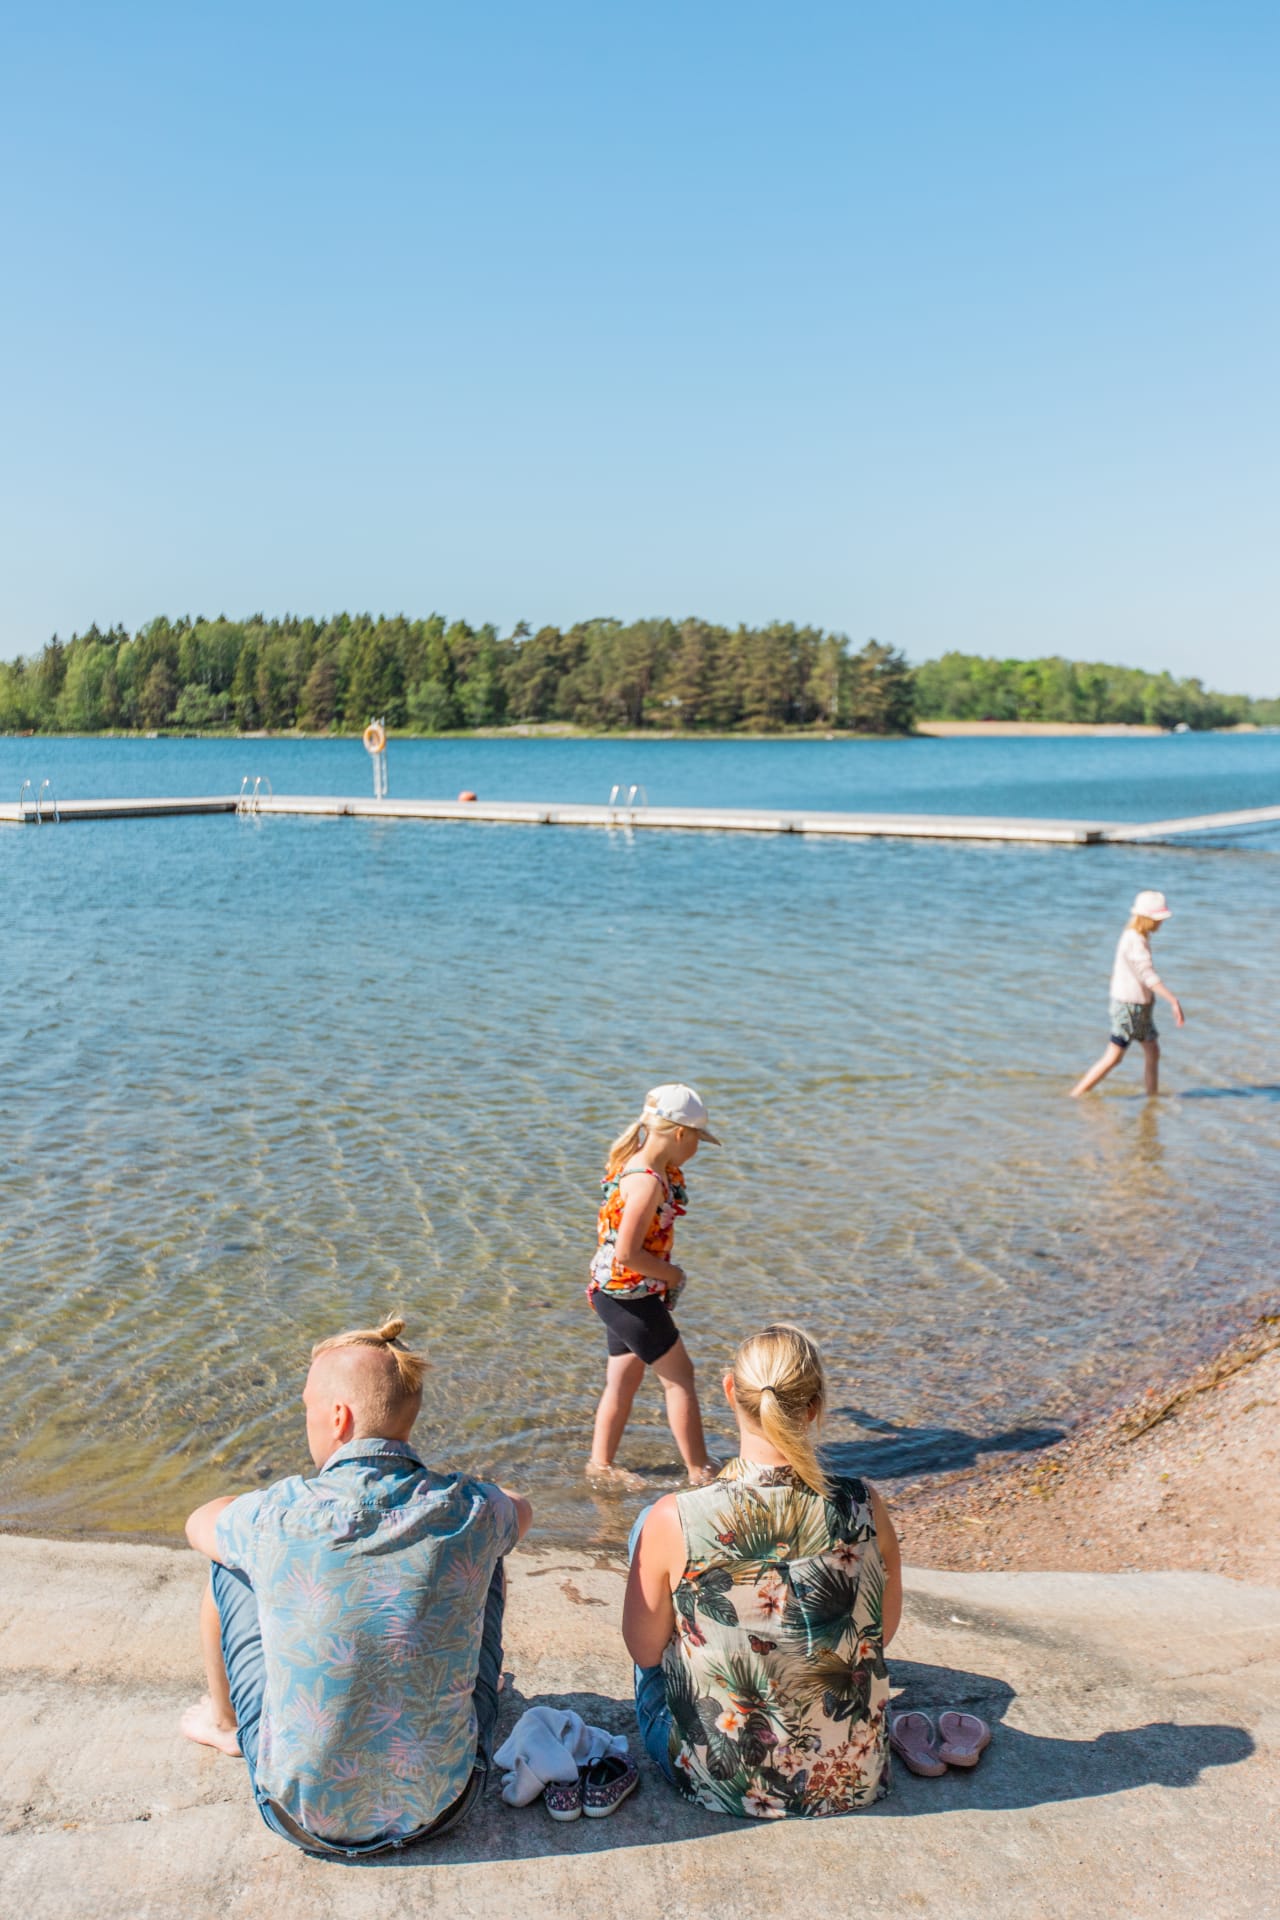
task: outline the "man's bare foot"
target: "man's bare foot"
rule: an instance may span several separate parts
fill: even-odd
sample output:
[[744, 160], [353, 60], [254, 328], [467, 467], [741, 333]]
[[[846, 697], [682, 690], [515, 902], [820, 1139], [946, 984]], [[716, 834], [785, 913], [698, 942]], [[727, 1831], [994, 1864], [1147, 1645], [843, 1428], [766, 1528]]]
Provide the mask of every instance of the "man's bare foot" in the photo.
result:
[[713, 1460], [708, 1460], [702, 1467], [695, 1469], [690, 1469], [688, 1476], [690, 1486], [696, 1488], [706, 1487], [714, 1482], [718, 1478], [720, 1471], [720, 1462]]
[[600, 1463], [593, 1460], [588, 1462], [585, 1471], [586, 1478], [594, 1486], [615, 1491], [643, 1491], [646, 1483], [638, 1474], [608, 1463]]
[[210, 1696], [206, 1694], [197, 1704], [187, 1709], [180, 1721], [180, 1731], [192, 1741], [210, 1746], [232, 1757], [239, 1757], [241, 1752], [236, 1727], [223, 1727], [217, 1721]]

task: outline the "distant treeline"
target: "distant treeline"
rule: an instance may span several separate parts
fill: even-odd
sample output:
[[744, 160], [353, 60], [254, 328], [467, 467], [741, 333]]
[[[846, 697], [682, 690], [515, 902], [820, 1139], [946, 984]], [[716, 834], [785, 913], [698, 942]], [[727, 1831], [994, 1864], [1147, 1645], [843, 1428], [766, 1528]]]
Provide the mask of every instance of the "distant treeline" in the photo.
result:
[[816, 726], [882, 733], [909, 732], [914, 716], [912, 673], [901, 655], [872, 641], [856, 652], [842, 636], [790, 625], [729, 629], [697, 620], [587, 621], [567, 629], [519, 627], [510, 635], [441, 617], [380, 619], [343, 614], [332, 619], [154, 620], [132, 637], [121, 628], [52, 640], [37, 658], [0, 666], [0, 730], [253, 729], [357, 730], [378, 715], [390, 726], [428, 733], [505, 724], [567, 722], [594, 729], [768, 730]]
[[1199, 680], [1103, 664], [1073, 662], [1059, 657], [1024, 660], [1003, 660], [950, 652], [913, 670], [918, 718], [1141, 724], [1170, 728], [1182, 724], [1198, 730], [1244, 723], [1273, 724], [1280, 722], [1280, 698], [1261, 700], [1207, 691]]
[[1280, 720], [1280, 702], [1208, 694], [1198, 681], [1062, 660], [1000, 661], [952, 653], [912, 670], [901, 653], [872, 639], [858, 649], [843, 635], [784, 623], [732, 629], [698, 620], [588, 620], [570, 628], [518, 626], [510, 635], [435, 615], [419, 620], [344, 614], [331, 618], [155, 619], [132, 636], [121, 627], [51, 640], [38, 656], [0, 664], [0, 731], [241, 730], [356, 731], [377, 715], [394, 728], [425, 733], [520, 724], [568, 723], [589, 729], [672, 729], [691, 732], [768, 731], [809, 727], [879, 734], [906, 733], [922, 718], [1129, 721], [1207, 728], [1247, 720]]

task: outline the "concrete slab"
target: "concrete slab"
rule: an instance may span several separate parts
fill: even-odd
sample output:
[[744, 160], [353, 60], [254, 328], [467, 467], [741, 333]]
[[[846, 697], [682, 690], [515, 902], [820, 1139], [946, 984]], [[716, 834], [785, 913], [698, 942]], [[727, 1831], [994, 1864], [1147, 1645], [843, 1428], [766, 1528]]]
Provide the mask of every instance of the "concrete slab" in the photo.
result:
[[[612, 1820], [554, 1826], [539, 1806], [513, 1812], [492, 1793], [467, 1826], [434, 1848], [359, 1869], [311, 1862], [267, 1833], [249, 1802], [240, 1765], [181, 1740], [176, 1717], [199, 1689], [194, 1613], [203, 1573], [194, 1556], [152, 1547], [72, 1544], [0, 1537], [0, 1664], [6, 1695], [4, 1756], [0, 1766], [0, 1911], [30, 1920], [263, 1920], [414, 1920], [414, 1916], [661, 1916], [679, 1920], [752, 1912], [1074, 1920], [1180, 1913], [1263, 1920], [1280, 1912], [1275, 1811], [1280, 1794], [1280, 1592], [1206, 1575], [956, 1574], [911, 1570], [905, 1626], [892, 1651], [891, 1674], [907, 1704], [972, 1706], [994, 1722], [994, 1740], [977, 1771], [927, 1782], [898, 1771], [892, 1796], [868, 1813], [820, 1823], [739, 1824], [685, 1807], [648, 1767], [642, 1789]], [[621, 1571], [574, 1554], [526, 1554], [513, 1559], [507, 1636], [508, 1718], [536, 1701], [562, 1702], [633, 1737], [627, 1661], [617, 1633]]]

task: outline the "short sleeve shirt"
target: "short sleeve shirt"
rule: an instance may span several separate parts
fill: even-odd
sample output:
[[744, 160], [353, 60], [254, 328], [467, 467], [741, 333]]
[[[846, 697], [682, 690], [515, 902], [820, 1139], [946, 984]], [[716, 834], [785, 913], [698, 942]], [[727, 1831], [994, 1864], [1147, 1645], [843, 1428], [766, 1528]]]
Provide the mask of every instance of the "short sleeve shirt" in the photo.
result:
[[497, 1487], [458, 1475], [432, 1472], [403, 1441], [356, 1440], [340, 1448], [316, 1475], [291, 1477], [231, 1502], [216, 1522], [217, 1558], [247, 1575], [257, 1597], [266, 1674], [257, 1766], [257, 1785], [308, 1831], [333, 1841], [396, 1836], [428, 1824], [460, 1794], [475, 1762], [477, 1731], [472, 1702], [487, 1594], [495, 1567], [519, 1536], [515, 1504]]

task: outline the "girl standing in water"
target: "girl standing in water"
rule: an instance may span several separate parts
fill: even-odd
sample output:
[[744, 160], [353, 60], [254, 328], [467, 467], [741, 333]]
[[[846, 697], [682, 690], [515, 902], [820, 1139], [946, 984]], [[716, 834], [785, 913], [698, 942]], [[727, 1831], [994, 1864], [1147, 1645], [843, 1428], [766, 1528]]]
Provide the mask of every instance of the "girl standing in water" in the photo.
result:
[[1165, 895], [1157, 890], [1142, 890], [1136, 896], [1129, 921], [1117, 947], [1110, 989], [1110, 1035], [1108, 1048], [1072, 1090], [1072, 1097], [1079, 1097], [1096, 1085], [1120, 1062], [1132, 1040], [1141, 1042], [1144, 1053], [1145, 1092], [1150, 1096], [1158, 1094], [1159, 1044], [1153, 1017], [1154, 998], [1157, 994], [1171, 1005], [1177, 1027], [1184, 1026], [1184, 1014], [1178, 999], [1167, 989], [1154, 968], [1149, 943], [1151, 936], [1170, 915]]
[[587, 1478], [598, 1485], [643, 1490], [641, 1477], [614, 1466], [614, 1458], [646, 1367], [652, 1367], [664, 1390], [668, 1420], [693, 1486], [707, 1485], [717, 1471], [707, 1456], [692, 1364], [670, 1310], [686, 1279], [682, 1268], [671, 1261], [675, 1220], [687, 1210], [683, 1170], [703, 1141], [717, 1145], [705, 1104], [691, 1087], [672, 1082], [649, 1092], [641, 1116], [613, 1143], [608, 1156], [598, 1221], [598, 1248], [591, 1270], [587, 1297], [605, 1329], [608, 1355], [605, 1389], [597, 1410]]

